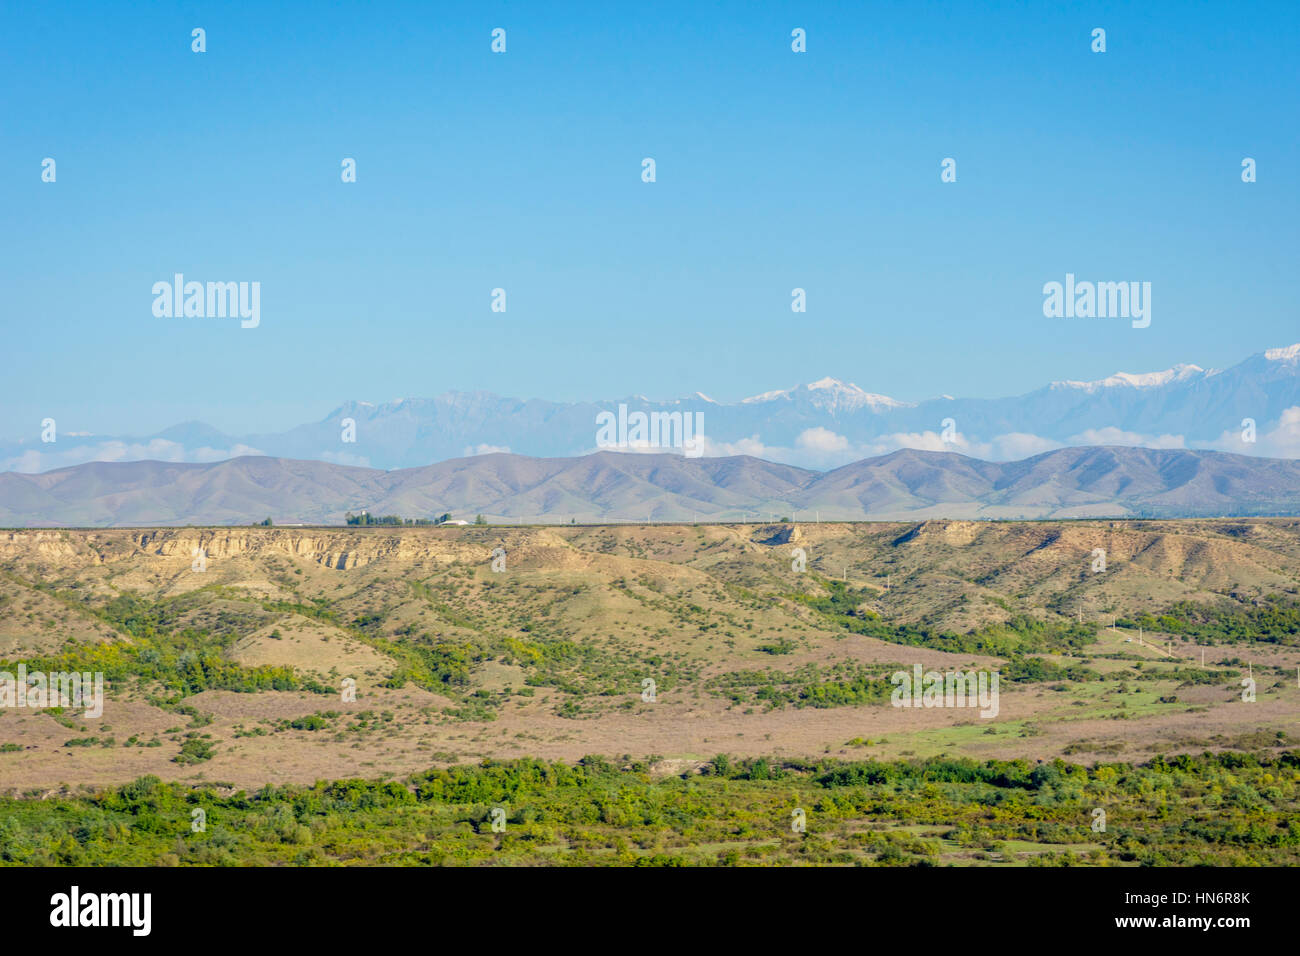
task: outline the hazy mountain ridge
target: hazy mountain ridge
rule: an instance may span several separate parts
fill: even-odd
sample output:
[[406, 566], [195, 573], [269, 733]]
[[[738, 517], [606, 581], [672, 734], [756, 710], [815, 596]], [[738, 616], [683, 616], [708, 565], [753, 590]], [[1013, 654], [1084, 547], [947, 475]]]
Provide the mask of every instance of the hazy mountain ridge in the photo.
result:
[[[1056, 448], [1107, 443], [1162, 448], [1200, 447], [1261, 457], [1300, 458], [1300, 344], [1259, 353], [1222, 372], [1184, 363], [1160, 372], [1118, 373], [1096, 381], [1057, 381], [1022, 396], [988, 399], [937, 398], [910, 404], [829, 378], [724, 404], [699, 392], [682, 399], [654, 402], [641, 395], [605, 401], [559, 402], [510, 398], [487, 392], [448, 392], [432, 398], [405, 398], [383, 403], [348, 401], [320, 420], [275, 433], [228, 435], [201, 422], [185, 422], [141, 438], [77, 434], [75, 423], [63, 421], [55, 443], [43, 443], [36, 434], [0, 445], [0, 469], [34, 473], [89, 461], [163, 460], [208, 462], [253, 454], [391, 469], [412, 467], [478, 453], [505, 451], [536, 457], [573, 457], [596, 451], [596, 416], [625, 404], [630, 411], [702, 412], [705, 454], [715, 457], [748, 454], [803, 467], [826, 469], [905, 448], [953, 450], [988, 460], [1011, 461]], [[1256, 442], [1243, 441], [1244, 419], [1255, 422]], [[354, 423], [355, 442], [344, 440], [347, 421]]]
[[638, 521], [907, 518], [1176, 517], [1300, 513], [1300, 462], [1199, 451], [1102, 446], [1060, 449], [1010, 463], [988, 462], [951, 452], [903, 450], [822, 473], [747, 456], [709, 458], [605, 452], [574, 458], [534, 458], [497, 452], [390, 472], [321, 462], [249, 456], [208, 464], [155, 462], [91, 463], [39, 474], [0, 473], [0, 524], [7, 526], [105, 526], [250, 523], [269, 517], [280, 523], [340, 524], [347, 510], [425, 518], [446, 512], [466, 521], [481, 513], [494, 522]]

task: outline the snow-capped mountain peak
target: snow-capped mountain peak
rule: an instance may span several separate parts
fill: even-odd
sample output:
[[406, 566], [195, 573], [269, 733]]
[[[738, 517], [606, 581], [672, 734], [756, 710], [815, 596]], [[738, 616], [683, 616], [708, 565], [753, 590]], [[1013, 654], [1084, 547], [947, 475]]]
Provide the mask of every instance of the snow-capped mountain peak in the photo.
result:
[[[809, 390], [829, 390], [842, 389], [846, 388], [845, 384], [834, 378], [826, 377], [806, 385]], [[849, 385], [848, 388], [854, 390], [863, 391], [854, 385]]]
[[1133, 373], [1119, 372], [1104, 379], [1086, 382], [1070, 380], [1053, 382], [1052, 387], [1080, 389], [1091, 392], [1099, 389], [1119, 387], [1148, 388], [1163, 386], [1212, 374], [1198, 365], [1181, 363], [1169, 369], [1161, 371], [1142, 373]]
[[829, 376], [810, 383], [789, 389], [771, 391], [744, 399], [740, 404], [755, 404], [783, 400], [794, 400], [802, 395], [806, 397], [810, 405], [828, 411], [850, 411], [867, 406], [873, 410], [887, 408], [904, 407], [908, 405], [888, 396], [868, 392], [851, 383], [844, 383]]

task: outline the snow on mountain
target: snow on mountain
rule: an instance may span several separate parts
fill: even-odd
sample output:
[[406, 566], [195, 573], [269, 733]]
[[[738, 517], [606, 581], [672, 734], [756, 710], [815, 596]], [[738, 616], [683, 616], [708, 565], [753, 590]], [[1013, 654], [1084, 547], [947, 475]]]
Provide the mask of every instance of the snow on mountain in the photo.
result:
[[875, 410], [880, 409], [911, 407], [908, 403], [898, 401], [888, 396], [868, 392], [851, 383], [845, 383], [833, 378], [828, 377], [789, 389], [770, 391], [741, 400], [742, 405], [757, 404], [781, 400], [793, 400], [806, 395], [810, 404], [817, 408], [831, 412], [850, 412], [865, 407]]
[[1104, 379], [1089, 382], [1069, 380], [1053, 382], [1052, 387], [1079, 389], [1091, 392], [1098, 389], [1119, 387], [1148, 388], [1164, 386], [1214, 374], [1214, 370], [1208, 371], [1196, 365], [1180, 363], [1169, 369], [1161, 371], [1142, 373], [1133, 373], [1119, 372]]

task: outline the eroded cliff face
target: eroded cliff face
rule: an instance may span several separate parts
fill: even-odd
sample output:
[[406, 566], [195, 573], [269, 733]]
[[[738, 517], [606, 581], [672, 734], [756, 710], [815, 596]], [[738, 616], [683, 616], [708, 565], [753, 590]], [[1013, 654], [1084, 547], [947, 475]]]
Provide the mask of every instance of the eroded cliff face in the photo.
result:
[[343, 570], [364, 566], [385, 556], [412, 562], [431, 558], [447, 548], [426, 543], [422, 546], [403, 541], [401, 536], [380, 536], [346, 532], [309, 532], [266, 530], [185, 529], [181, 530], [156, 530], [139, 534], [139, 547], [143, 551], [165, 557], [192, 557], [195, 551], [201, 549], [209, 560], [221, 560], [249, 554], [279, 553], [314, 562], [328, 568]]
[[[1016, 594], [1030, 581], [1044, 582], [1039, 606], [1076, 586], [1081, 568], [1089, 569], [1099, 548], [1105, 555], [1107, 588], [1141, 587], [1166, 599], [1199, 598], [1241, 587], [1293, 594], [1300, 557], [1300, 523], [1292, 519], [1226, 519], [1195, 522], [976, 522], [932, 520], [910, 526], [893, 523], [708, 528], [623, 526], [600, 527], [286, 528], [248, 527], [0, 531], [0, 568], [24, 577], [52, 580], [94, 568], [85, 581], [122, 587], [196, 586], [194, 580], [178, 583], [200, 551], [209, 570], [228, 569], [227, 583], [273, 580], [286, 563], [338, 572], [367, 569], [389, 575], [455, 565], [488, 567], [497, 548], [505, 548], [508, 570], [653, 573], [693, 574], [723, 553], [745, 560], [798, 544], [821, 569], [881, 567], [884, 561], [897, 562], [896, 580], [911, 572], [942, 575], [958, 594], [972, 581], [992, 581], [999, 574], [1015, 579], [1005, 587]], [[703, 541], [714, 549], [703, 557]]]
[[549, 566], [580, 565], [586, 561], [562, 536], [548, 529], [450, 528], [446, 529], [356, 530], [249, 528], [181, 528], [177, 529], [72, 531], [52, 530], [0, 532], [0, 565], [34, 563], [43, 568], [58, 567], [76, 568], [150, 557], [189, 562], [201, 551], [208, 561], [280, 554], [340, 571], [359, 568], [381, 561], [399, 566], [438, 563], [487, 562], [496, 547], [504, 548], [512, 567], [535, 563], [545, 557]]
[[86, 548], [84, 533], [49, 530], [45, 531], [14, 531], [0, 532], [0, 560], [24, 558], [29, 560], [36, 559], [44, 562], [80, 565], [99, 562], [99, 556]]

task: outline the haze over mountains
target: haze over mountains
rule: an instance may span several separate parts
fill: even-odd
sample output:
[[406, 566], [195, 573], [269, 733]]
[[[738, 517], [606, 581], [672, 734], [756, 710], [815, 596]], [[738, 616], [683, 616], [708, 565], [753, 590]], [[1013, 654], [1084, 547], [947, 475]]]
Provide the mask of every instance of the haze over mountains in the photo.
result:
[[885, 518], [975, 518], [1144, 516], [1167, 517], [1300, 513], [1300, 461], [1263, 459], [1215, 452], [1110, 447], [1060, 449], [1012, 463], [985, 462], [955, 453], [903, 450], [822, 473], [745, 456], [691, 459], [677, 454], [599, 453], [577, 458], [539, 458], [493, 453], [389, 472], [328, 463], [253, 456], [206, 464], [156, 462], [90, 463], [36, 475], [0, 473], [0, 526], [243, 525], [271, 517], [278, 523], [341, 524], [346, 511], [428, 518], [446, 512], [466, 521], [481, 513], [493, 522], [646, 521], [746, 521]]
[[[76, 422], [59, 421], [56, 443], [44, 443], [35, 421], [30, 435], [0, 443], [0, 471], [39, 472], [83, 462], [149, 460], [207, 462], [254, 454], [390, 469], [411, 468], [461, 456], [504, 451], [536, 457], [580, 456], [596, 450], [596, 416], [626, 403], [630, 411], [703, 413], [705, 456], [748, 455], [821, 470], [904, 448], [955, 451], [994, 461], [1014, 460], [1064, 446], [1116, 444], [1158, 448], [1205, 448], [1272, 458], [1300, 458], [1300, 344], [1261, 352], [1222, 372], [1184, 363], [1160, 372], [1115, 375], [1094, 382], [1060, 381], [1018, 397], [987, 399], [938, 398], [918, 403], [901, 402], [830, 378], [725, 404], [701, 394], [673, 401], [651, 401], [643, 397], [570, 403], [508, 398], [485, 392], [449, 392], [433, 398], [406, 398], [379, 404], [350, 400], [319, 421], [272, 434], [228, 435], [200, 422], [181, 423], [151, 435], [78, 435]], [[1245, 418], [1254, 421], [1256, 441], [1243, 440]], [[355, 421], [355, 441], [345, 441], [345, 419]]]

